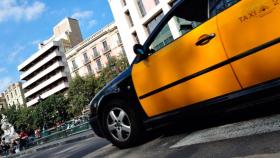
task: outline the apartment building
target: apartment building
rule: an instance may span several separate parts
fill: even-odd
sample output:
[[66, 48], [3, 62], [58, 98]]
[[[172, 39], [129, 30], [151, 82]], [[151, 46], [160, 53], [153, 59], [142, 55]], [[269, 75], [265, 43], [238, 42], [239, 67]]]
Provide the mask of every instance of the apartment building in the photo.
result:
[[116, 27], [115, 23], [111, 23], [89, 37], [72, 49], [65, 53], [70, 70], [71, 76], [73, 77], [77, 75], [84, 76], [91, 74], [98, 76], [98, 72], [102, 71], [102, 68], [106, 66], [111, 57], [117, 57], [124, 53], [124, 50], [117, 27]]
[[18, 83], [14, 83], [8, 86], [6, 90], [4, 91], [5, 99], [6, 97], [7, 106], [9, 107], [14, 105], [18, 108], [20, 106], [25, 106], [25, 100], [21, 82], [16, 82]]
[[68, 82], [70, 78], [70, 72], [67, 63], [66, 58], [64, 53], [68, 50], [75, 46], [82, 41], [82, 37], [78, 21], [75, 19], [70, 18], [66, 18], [59, 22], [53, 29], [53, 36], [38, 45], [39, 50], [31, 56], [18, 66], [18, 69], [20, 73], [20, 79], [24, 81], [22, 86], [26, 100], [26, 105], [29, 107], [37, 104], [41, 100], [39, 99], [44, 99], [56, 93], [60, 92], [64, 92], [69, 86]]
[[[175, 1], [176, 0], [108, 0], [115, 20], [117, 26], [122, 39], [125, 51], [129, 61], [131, 63], [135, 56], [133, 49], [134, 44], [138, 43], [143, 44], [147, 38], [163, 17], [171, 8]], [[176, 20], [168, 22], [168, 24], [174, 39], [174, 37], [178, 36], [179, 32], [175, 32], [178, 30], [176, 24]]]
[[0, 111], [6, 108], [7, 108], [7, 102], [6, 104], [5, 94], [4, 93], [0, 93]]

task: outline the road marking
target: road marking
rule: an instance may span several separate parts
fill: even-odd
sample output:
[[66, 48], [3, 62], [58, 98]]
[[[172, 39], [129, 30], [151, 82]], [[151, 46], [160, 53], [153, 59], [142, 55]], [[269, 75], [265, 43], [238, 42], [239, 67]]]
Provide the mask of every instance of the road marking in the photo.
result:
[[276, 115], [268, 117], [255, 119], [253, 120], [246, 121], [230, 124], [211, 128], [193, 132], [175, 144], [170, 147], [171, 148], [176, 148], [184, 146], [192, 145], [202, 143], [217, 141], [227, 139], [258, 134], [266, 133], [280, 130], [280, 115]]
[[280, 157], [280, 153], [274, 153], [272, 154], [260, 154], [247, 156], [241, 157], [232, 157], [235, 158], [279, 158]]

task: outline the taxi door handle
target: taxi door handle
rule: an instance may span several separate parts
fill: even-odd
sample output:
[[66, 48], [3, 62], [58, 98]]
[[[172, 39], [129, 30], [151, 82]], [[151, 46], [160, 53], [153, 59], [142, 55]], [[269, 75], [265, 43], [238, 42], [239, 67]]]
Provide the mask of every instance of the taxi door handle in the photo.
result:
[[196, 46], [202, 46], [210, 42], [210, 40], [214, 38], [216, 36], [215, 33], [210, 33], [212, 34], [205, 34], [199, 37], [198, 41], [196, 42]]

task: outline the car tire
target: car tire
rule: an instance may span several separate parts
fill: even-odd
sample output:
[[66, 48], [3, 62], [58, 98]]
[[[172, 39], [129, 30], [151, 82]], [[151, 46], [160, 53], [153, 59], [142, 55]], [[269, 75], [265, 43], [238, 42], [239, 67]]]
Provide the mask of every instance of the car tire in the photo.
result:
[[111, 141], [114, 145], [120, 148], [127, 148], [136, 145], [140, 142], [142, 135], [142, 123], [141, 123], [139, 115], [134, 108], [131, 107], [132, 105], [122, 100], [112, 100], [105, 105], [105, 109], [103, 110], [102, 121], [103, 126], [107, 139]]

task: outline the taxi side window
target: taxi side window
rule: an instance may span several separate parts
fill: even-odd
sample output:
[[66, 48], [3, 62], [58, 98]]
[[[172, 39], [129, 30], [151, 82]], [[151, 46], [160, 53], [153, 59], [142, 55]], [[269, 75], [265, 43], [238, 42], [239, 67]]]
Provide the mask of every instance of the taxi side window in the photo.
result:
[[161, 27], [161, 31], [159, 32], [155, 38], [151, 43], [149, 47], [150, 51], [150, 54], [155, 52], [169, 44], [176, 39], [180, 37], [188, 32], [192, 30], [208, 19], [208, 5], [207, 0], [188, 0], [183, 3], [177, 8], [176, 9], [170, 18], [168, 22], [167, 22]]
[[241, 0], [209, 0], [209, 9], [210, 17], [212, 17], [218, 14], [231, 6], [240, 1]]

